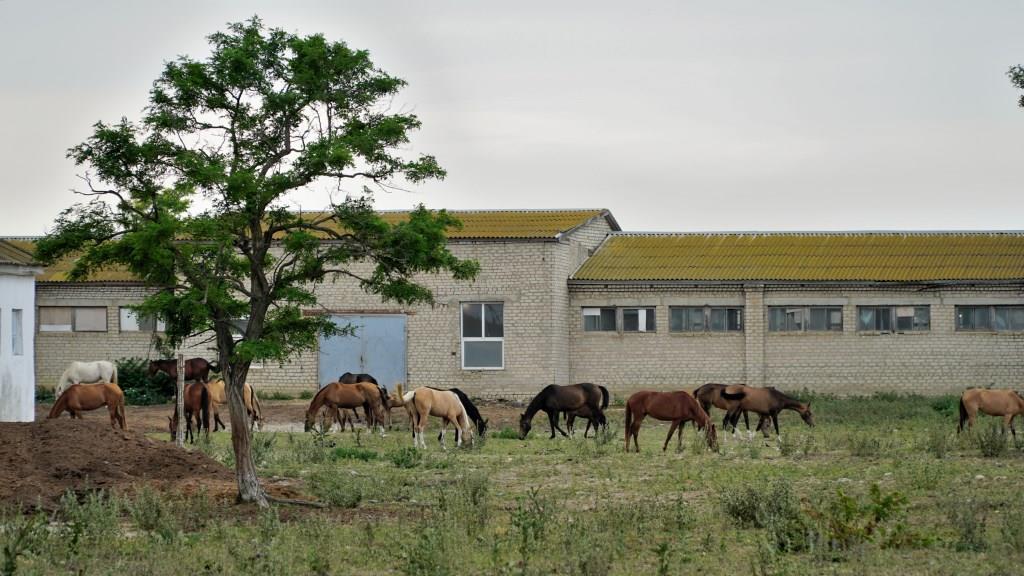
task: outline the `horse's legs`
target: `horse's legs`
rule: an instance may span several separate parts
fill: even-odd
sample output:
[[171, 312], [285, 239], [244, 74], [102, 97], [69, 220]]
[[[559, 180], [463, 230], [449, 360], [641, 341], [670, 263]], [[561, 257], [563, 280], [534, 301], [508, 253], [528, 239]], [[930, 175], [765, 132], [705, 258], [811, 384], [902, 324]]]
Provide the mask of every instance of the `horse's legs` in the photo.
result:
[[[780, 436], [779, 426], [778, 419], [778, 413], [774, 411], [771, 415], [771, 419], [773, 424], [776, 435]], [[766, 438], [768, 436], [767, 431], [765, 434]]]
[[[560, 428], [558, 424], [559, 412], [549, 412], [549, 416], [552, 425], [555, 430], [562, 434], [563, 437], [568, 437], [568, 435], [565, 431]], [[552, 439], [554, 436], [554, 430], [552, 432]]]
[[[679, 421], [673, 420], [671, 424], [670, 429], [663, 445], [663, 452], [667, 449], [668, 444], [676, 430], [679, 424]], [[681, 432], [680, 435], [681, 438]]]
[[1013, 421], [1016, 414], [1009, 414], [1004, 416], [1004, 424], [1003, 426], [1005, 435], [1005, 429], [1008, 425], [1015, 441], [1016, 435], [1014, 426]]
[[686, 421], [681, 421], [679, 428], [677, 432], [677, 452], [682, 451], [682, 442], [683, 430], [685, 427]]
[[[638, 435], [642, 420], [643, 420], [646, 414], [642, 413], [639, 416], [635, 416], [630, 428], [630, 432], [633, 438], [634, 446], [636, 452], [639, 453], [638, 439]], [[628, 437], [627, 439], [627, 450], [628, 448]]]

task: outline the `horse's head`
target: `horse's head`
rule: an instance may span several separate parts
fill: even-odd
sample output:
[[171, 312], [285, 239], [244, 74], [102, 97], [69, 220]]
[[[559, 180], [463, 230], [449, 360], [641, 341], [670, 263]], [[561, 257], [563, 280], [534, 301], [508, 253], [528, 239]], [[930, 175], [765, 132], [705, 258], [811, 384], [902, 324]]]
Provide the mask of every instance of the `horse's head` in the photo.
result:
[[802, 410], [799, 411], [800, 416], [807, 425], [811, 427], [815, 426], [813, 414], [810, 407], [810, 402], [809, 404], [804, 405]]
[[174, 442], [176, 440], [177, 424], [176, 420], [173, 416], [168, 416], [169, 423], [168, 427], [170, 434], [170, 441]]
[[304, 426], [304, 431], [307, 432], [311, 431], [313, 429], [315, 422], [315, 413], [311, 411], [308, 411], [305, 419]]
[[520, 415], [519, 428], [519, 438], [524, 440], [532, 428], [531, 419], [524, 413]]
[[489, 421], [489, 419], [480, 419], [477, 423], [477, 431], [478, 435], [482, 438], [485, 436]]

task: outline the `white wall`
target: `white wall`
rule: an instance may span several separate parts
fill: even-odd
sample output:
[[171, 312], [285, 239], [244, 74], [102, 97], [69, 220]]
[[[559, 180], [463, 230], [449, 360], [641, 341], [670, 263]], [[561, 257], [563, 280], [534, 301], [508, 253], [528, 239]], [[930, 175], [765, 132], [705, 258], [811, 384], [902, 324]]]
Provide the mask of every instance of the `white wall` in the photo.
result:
[[[0, 266], [0, 422], [29, 422], [34, 420], [35, 381], [34, 366], [35, 299], [34, 278], [31, 274], [32, 269]], [[16, 308], [21, 310], [21, 337], [22, 355], [13, 355], [13, 312]]]

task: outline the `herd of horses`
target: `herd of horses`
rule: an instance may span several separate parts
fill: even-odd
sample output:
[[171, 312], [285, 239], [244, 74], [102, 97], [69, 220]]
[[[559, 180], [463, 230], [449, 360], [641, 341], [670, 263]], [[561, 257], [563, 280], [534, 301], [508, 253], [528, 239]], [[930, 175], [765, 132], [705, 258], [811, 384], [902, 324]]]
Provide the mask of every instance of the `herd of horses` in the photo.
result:
[[[354, 429], [361, 408], [368, 429], [377, 429], [383, 437], [385, 426], [391, 427], [391, 408], [406, 409], [415, 447], [426, 448], [424, 433], [430, 416], [440, 419], [439, 441], [444, 448], [447, 427], [454, 427], [457, 446], [486, 434], [488, 422], [463, 390], [420, 387], [404, 393], [400, 383], [392, 393], [371, 375], [345, 372], [337, 381], [327, 384], [314, 395], [305, 416], [305, 431], [313, 430], [319, 417], [322, 430], [337, 423], [344, 432], [346, 425]], [[769, 439], [771, 427], [779, 436], [779, 414], [785, 410], [794, 410], [809, 427], [816, 424], [809, 403], [803, 403], [772, 387], [756, 387], [710, 383], [693, 390], [667, 392], [644, 390], [633, 393], [625, 402], [625, 451], [639, 451], [638, 435], [643, 421], [648, 417], [671, 423], [661, 450], [666, 450], [674, 434], [680, 447], [683, 429], [688, 421], [704, 434], [709, 448], [718, 450], [718, 432], [709, 415], [712, 407], [723, 410], [722, 429], [736, 433], [741, 416], [749, 437], [753, 437], [749, 422], [750, 412], [759, 416], [755, 429]], [[548, 385], [533, 397], [519, 419], [519, 439], [527, 438], [536, 414], [543, 411], [549, 420], [550, 438], [573, 435], [575, 418], [586, 419], [585, 439], [591, 430], [607, 430], [606, 412], [611, 397], [606, 387], [588, 383], [569, 385]], [[66, 411], [74, 418], [82, 418], [81, 413], [107, 406], [112, 426], [126, 429], [123, 390], [118, 386], [116, 364], [104, 361], [71, 363], [61, 376], [56, 389], [58, 397], [47, 417], [56, 418]], [[185, 362], [183, 405], [187, 439], [194, 442], [193, 419], [198, 432], [214, 430], [226, 428], [219, 414], [227, 399], [224, 380], [208, 378], [220, 368], [200, 357]], [[1024, 413], [1024, 397], [1014, 390], [968, 388], [960, 397], [958, 432], [973, 425], [978, 413], [1001, 417], [1015, 438], [1014, 417]], [[258, 396], [247, 383], [242, 396], [250, 425], [262, 428], [263, 418]], [[177, 377], [176, 360], [156, 360], [149, 362], [148, 375], [164, 372], [173, 379]], [[176, 403], [174, 413], [168, 417], [168, 428], [174, 440], [179, 418]], [[568, 432], [558, 424], [564, 414]]]

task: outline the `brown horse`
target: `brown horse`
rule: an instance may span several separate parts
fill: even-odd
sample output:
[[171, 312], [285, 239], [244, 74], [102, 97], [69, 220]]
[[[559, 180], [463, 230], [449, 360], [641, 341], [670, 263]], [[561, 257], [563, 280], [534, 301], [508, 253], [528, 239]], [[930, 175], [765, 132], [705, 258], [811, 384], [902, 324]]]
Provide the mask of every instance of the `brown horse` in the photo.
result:
[[[214, 421], [214, 433], [218, 428], [227, 429], [220, 417], [220, 407], [227, 403], [226, 383], [221, 379], [217, 379], [207, 384], [210, 397], [210, 404]], [[263, 422], [258, 397], [250, 385], [245, 382], [243, 393], [243, 401], [250, 420], [250, 431], [255, 425], [262, 429]]]
[[670, 429], [663, 446], [663, 452], [666, 448], [678, 426], [677, 447], [681, 447], [682, 431], [686, 421], [693, 421], [698, 429], [704, 431], [708, 447], [713, 450], [718, 449], [716, 428], [708, 415], [694, 398], [686, 391], [669, 392], [639, 391], [630, 396], [626, 404], [625, 431], [625, 450], [629, 453], [629, 443], [632, 436], [635, 451], [639, 452], [638, 433], [644, 418], [649, 415], [658, 420], [671, 421]]
[[602, 396], [601, 408], [602, 414], [592, 414], [588, 406], [573, 412], [566, 412], [566, 426], [570, 436], [574, 436], [574, 423], [576, 417], [587, 418], [587, 425], [583, 436], [587, 439], [589, 430], [593, 427], [596, 436], [598, 432], [599, 426], [607, 431], [607, 421], [602, 411], [607, 409], [610, 399], [610, 395], [607, 388], [599, 385], [598, 388], [601, 392]]
[[976, 416], [979, 411], [987, 415], [1003, 417], [1003, 429], [1008, 425], [1015, 439], [1016, 435], [1013, 420], [1019, 414], [1024, 414], [1024, 400], [1018, 392], [1011, 390], [975, 389], [966, 389], [961, 396], [959, 407], [960, 417], [958, 427], [958, 433], [964, 429], [965, 421], [968, 428], [973, 426]]
[[442, 448], [445, 448], [444, 435], [448, 423], [454, 424], [456, 431], [456, 445], [461, 447], [464, 437], [468, 434], [471, 442], [473, 438], [473, 429], [467, 412], [460, 399], [459, 395], [452, 391], [435, 389], [427, 387], [421, 387], [405, 394], [402, 399], [405, 404], [413, 406], [413, 414], [415, 418], [414, 437], [414, 447], [426, 448], [423, 433], [426, 427], [429, 415], [442, 418], [442, 426], [439, 438]]
[[49, 419], [58, 418], [65, 410], [74, 418], [82, 418], [81, 412], [94, 410], [106, 405], [108, 409], [112, 427], [120, 426], [121, 430], [126, 430], [124, 394], [120, 387], [115, 383], [100, 382], [93, 384], [76, 384], [68, 387], [55, 402], [48, 415]]
[[726, 417], [729, 423], [735, 428], [741, 412], [745, 410], [759, 414], [761, 418], [757, 427], [767, 439], [769, 435], [767, 421], [771, 420], [778, 437], [779, 433], [778, 414], [783, 410], [793, 410], [797, 412], [808, 426], [813, 427], [815, 423], [809, 403], [805, 404], [783, 393], [772, 387], [756, 388], [743, 385], [729, 386], [721, 392], [722, 397], [730, 401], [735, 401]]
[[[206, 382], [196, 381], [185, 385], [183, 392], [183, 401], [186, 427], [185, 438], [193, 444], [195, 440], [192, 430], [192, 419], [195, 418], [197, 431], [201, 432], [205, 429], [207, 436], [210, 430], [210, 420], [209, 416], [211, 403], [209, 391]], [[179, 415], [177, 409], [177, 403], [175, 403], [175, 409], [173, 416], [169, 416], [169, 426], [170, 438], [172, 442], [176, 439]]]
[[604, 417], [601, 407], [603, 395], [598, 387], [589, 383], [582, 383], [572, 385], [562, 386], [552, 384], [545, 387], [532, 399], [524, 413], [520, 415], [520, 439], [525, 439], [531, 429], [533, 416], [539, 411], [544, 411], [548, 416], [551, 429], [550, 438], [554, 438], [556, 430], [564, 436], [569, 435], [557, 425], [561, 412], [576, 412], [586, 407], [589, 417], [603, 421]]
[[[696, 389], [692, 394], [696, 400], [700, 403], [702, 408], [710, 415], [712, 406], [721, 409], [727, 413], [723, 418], [722, 426], [724, 431], [729, 430], [728, 413], [736, 402], [723, 398], [721, 394], [728, 386], [723, 384], [707, 383]], [[742, 413], [748, 436], [752, 435], [749, 425], [749, 418], [747, 410], [743, 410]], [[733, 433], [735, 434], [737, 428], [733, 425]], [[760, 429], [762, 423], [760, 421], [757, 428]]]
[[[314, 396], [308, 409], [305, 420], [305, 431], [310, 431], [313, 427], [318, 413], [326, 406], [333, 416], [335, 409], [350, 409], [362, 406], [368, 415], [372, 414], [375, 422], [383, 422], [383, 413], [378, 386], [369, 383], [345, 384], [334, 382], [325, 386]], [[383, 425], [379, 429], [383, 436]]]
[[[189, 381], [196, 381], [209, 382], [209, 371], [220, 372], [219, 365], [198, 357], [189, 359], [185, 361], [185, 371], [184, 380]], [[174, 381], [177, 377], [177, 360], [173, 359], [166, 359], [162, 360], [154, 360], [150, 361], [147, 371], [148, 376], [152, 377], [158, 372], [164, 372]]]

